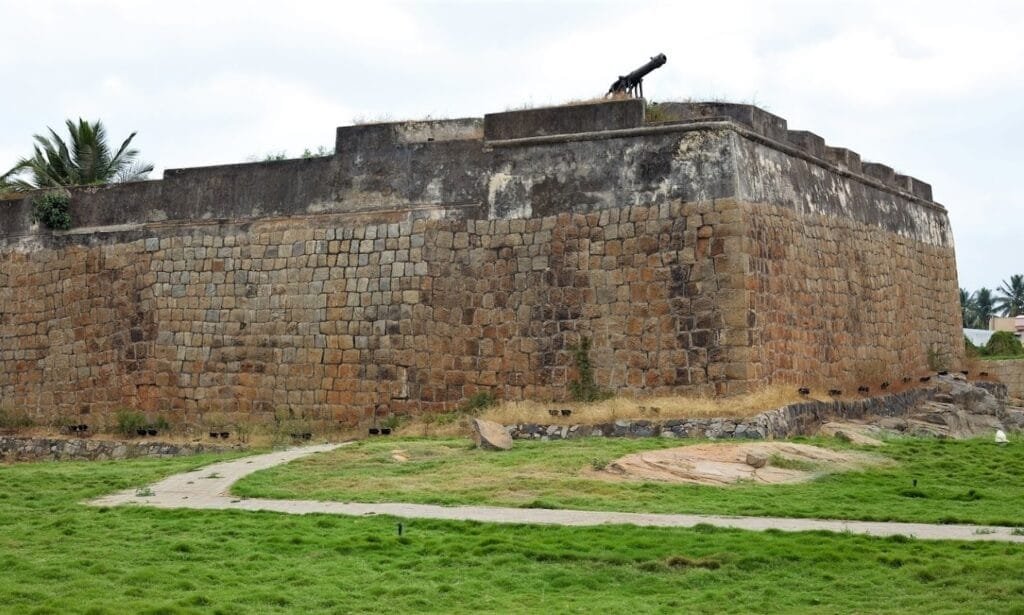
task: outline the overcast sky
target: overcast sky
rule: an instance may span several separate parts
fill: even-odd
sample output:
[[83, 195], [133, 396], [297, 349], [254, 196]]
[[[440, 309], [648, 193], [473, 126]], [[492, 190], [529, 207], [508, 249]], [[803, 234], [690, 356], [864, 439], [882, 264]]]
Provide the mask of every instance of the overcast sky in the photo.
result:
[[233, 162], [284, 150], [295, 157], [306, 147], [333, 146], [334, 127], [362, 120], [474, 116], [529, 104], [555, 103], [603, 94], [612, 80], [661, 51], [669, 62], [645, 80], [645, 92], [651, 100], [718, 99], [754, 103], [789, 120], [790, 128], [814, 131], [832, 145], [843, 146], [933, 184], [935, 198], [948, 208], [955, 236], [961, 287], [994, 287], [1014, 273], [1023, 273], [1024, 212], [1017, 185], [1024, 176], [1024, 2], [779, 1], [653, 2], [432, 2], [174, 1], [117, 0], [66, 2], [0, 0], [0, 173], [31, 151], [31, 136], [70, 118], [102, 119], [117, 141], [137, 130], [135, 144], [158, 170]]

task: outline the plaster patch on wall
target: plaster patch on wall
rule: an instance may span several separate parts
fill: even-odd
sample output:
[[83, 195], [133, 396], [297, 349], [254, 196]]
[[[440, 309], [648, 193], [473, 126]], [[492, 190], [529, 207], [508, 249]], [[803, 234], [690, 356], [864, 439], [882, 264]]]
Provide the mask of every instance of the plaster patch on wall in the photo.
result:
[[442, 192], [443, 184], [442, 178], [440, 175], [432, 178], [427, 184], [424, 189], [424, 199], [429, 202], [443, 202]]
[[490, 219], [503, 218], [517, 219], [532, 217], [532, 205], [527, 198], [515, 198], [522, 194], [528, 194], [533, 182], [530, 179], [512, 175], [507, 172], [494, 172], [488, 180], [488, 210]]
[[732, 150], [728, 145], [728, 139], [721, 130], [702, 130], [684, 133], [680, 139], [674, 156], [676, 165], [684, 177], [701, 178], [691, 200], [703, 201], [714, 197], [712, 187], [717, 187], [724, 176], [732, 166]]
[[329, 201], [317, 200], [309, 204], [306, 209], [306, 213], [320, 213], [332, 211], [337, 208], [337, 203]]

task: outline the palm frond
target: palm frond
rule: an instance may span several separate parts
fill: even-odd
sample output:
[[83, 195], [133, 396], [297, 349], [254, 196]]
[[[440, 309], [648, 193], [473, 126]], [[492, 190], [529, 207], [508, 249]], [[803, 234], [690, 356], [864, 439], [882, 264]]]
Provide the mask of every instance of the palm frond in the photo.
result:
[[1005, 279], [996, 291], [1001, 294], [996, 297], [995, 304], [996, 309], [1004, 316], [1016, 316], [1024, 314], [1024, 275], [1019, 274], [1011, 275], [1008, 283]]
[[137, 133], [133, 132], [121, 145], [116, 154], [112, 155], [105, 126], [99, 120], [92, 122], [79, 118], [77, 122], [67, 118], [65, 124], [68, 134], [67, 141], [50, 127], [48, 136], [34, 135], [33, 156], [21, 159], [4, 177], [8, 186], [25, 186], [29, 189], [138, 180], [143, 179], [153, 170], [153, 165], [136, 161], [139, 151], [129, 147]]
[[136, 161], [119, 169], [113, 181], [116, 183], [126, 183], [131, 182], [144, 181], [148, 179], [148, 175], [153, 171], [154, 165], [148, 162]]

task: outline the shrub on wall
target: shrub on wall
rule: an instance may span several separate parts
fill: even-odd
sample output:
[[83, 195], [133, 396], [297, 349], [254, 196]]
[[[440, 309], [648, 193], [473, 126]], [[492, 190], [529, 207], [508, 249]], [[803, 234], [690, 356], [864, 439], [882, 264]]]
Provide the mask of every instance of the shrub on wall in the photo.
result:
[[117, 425], [117, 429], [122, 435], [131, 436], [135, 434], [137, 430], [146, 427], [147, 422], [144, 414], [125, 408], [118, 411], [116, 417]]
[[61, 192], [48, 192], [32, 200], [32, 221], [41, 223], [48, 228], [56, 230], [68, 230], [71, 226], [71, 219], [69, 211], [70, 200], [68, 194]]
[[465, 414], [474, 416], [478, 415], [483, 411], [496, 405], [499, 402], [491, 391], [481, 391], [476, 393], [459, 406], [458, 412]]
[[999, 331], [994, 333], [987, 343], [984, 348], [984, 354], [990, 356], [1007, 356], [1024, 355], [1024, 347], [1016, 336], [1012, 332], [1004, 331]]
[[0, 431], [15, 431], [33, 426], [35, 422], [24, 412], [5, 407], [0, 407]]
[[929, 368], [933, 371], [941, 371], [949, 369], [950, 358], [949, 353], [944, 350], [936, 344], [932, 344], [927, 351], [927, 361]]

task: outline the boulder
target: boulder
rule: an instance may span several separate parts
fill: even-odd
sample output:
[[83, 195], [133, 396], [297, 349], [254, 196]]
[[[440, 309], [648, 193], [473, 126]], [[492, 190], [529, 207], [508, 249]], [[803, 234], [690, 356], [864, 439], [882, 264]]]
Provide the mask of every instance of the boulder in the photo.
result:
[[756, 468], [762, 468], [767, 464], [768, 458], [766, 454], [751, 452], [747, 452], [745, 459], [745, 463], [750, 466]]
[[472, 421], [472, 436], [475, 443], [478, 448], [490, 450], [511, 450], [513, 443], [511, 436], [503, 425], [490, 421], [474, 418]]

